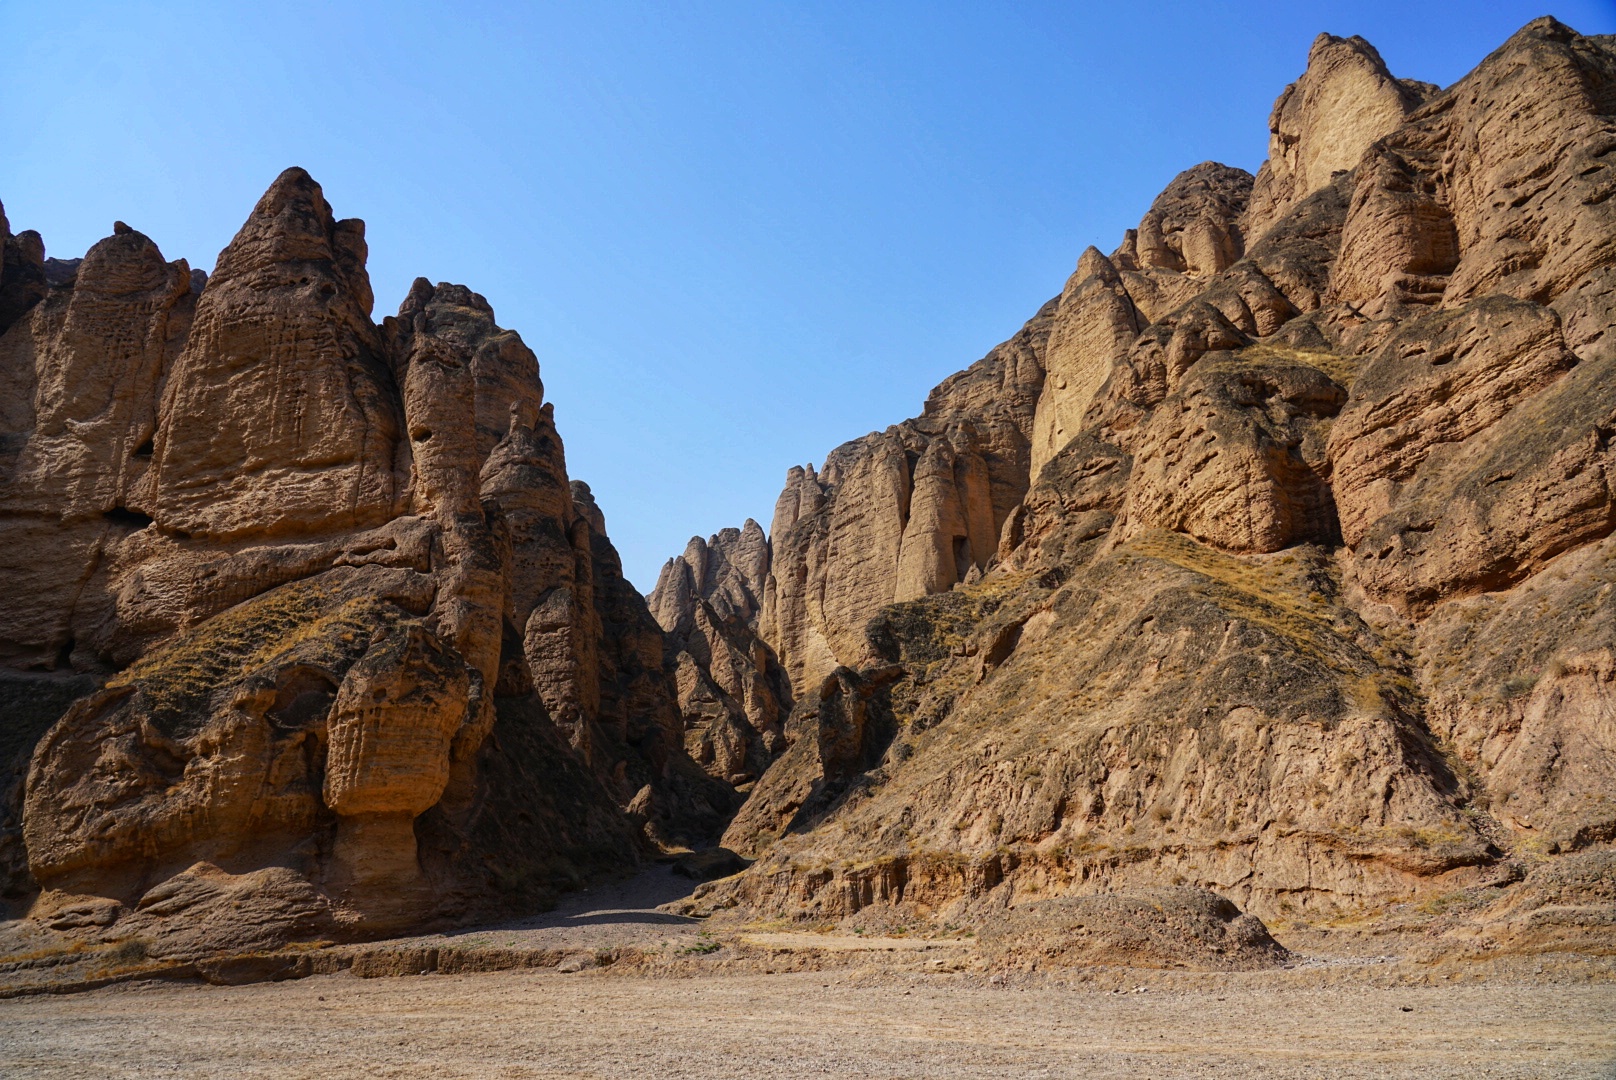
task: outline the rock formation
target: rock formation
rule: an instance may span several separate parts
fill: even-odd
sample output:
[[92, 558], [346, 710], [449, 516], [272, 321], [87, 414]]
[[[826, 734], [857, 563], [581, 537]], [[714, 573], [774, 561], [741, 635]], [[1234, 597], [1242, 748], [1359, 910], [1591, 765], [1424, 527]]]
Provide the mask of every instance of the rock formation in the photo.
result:
[[[1109, 257], [1090, 247], [1066, 287], [1009, 342], [935, 390], [922, 417], [836, 449], [820, 471], [792, 469], [776, 513], [761, 629], [804, 699], [786, 727], [788, 748], [759, 780], [724, 838], [756, 865], [699, 891], [692, 911], [740, 906], [761, 917], [841, 918], [880, 905], [943, 922], [1012, 908], [1079, 918], [1046, 898], [1183, 885], [1210, 889], [1268, 920], [1365, 915], [1395, 899], [1473, 889], [1500, 898], [1459, 931], [1510, 948], [1551, 947], [1616, 918], [1607, 892], [1591, 885], [1616, 838], [1616, 575], [1616, 345], [1609, 332], [1616, 319], [1616, 40], [1583, 36], [1546, 17], [1530, 24], [1448, 89], [1394, 78], [1367, 42], [1323, 36], [1273, 111], [1269, 160], [1255, 176], [1208, 162], [1181, 174]], [[1532, 913], [1554, 903], [1582, 905], [1568, 922]], [[1199, 913], [1194, 934], [1222, 934]]]
[[36, 235], [7, 236], [0, 297], [9, 327], [0, 338], [0, 535], [9, 600], [0, 614], [8, 787], [0, 836], [7, 893], [51, 919], [100, 926], [128, 919], [177, 949], [198, 948], [246, 920], [271, 937], [367, 933], [531, 903], [597, 872], [632, 866], [649, 844], [698, 841], [721, 830], [736, 796], [687, 757], [661, 632], [622, 572], [588, 487], [571, 480], [534, 356], [469, 288], [418, 280], [395, 316], [373, 324], [363, 223], [336, 219], [310, 176], [292, 168], [276, 179], [207, 278], [163, 257], [153, 241], [120, 223], [75, 266], [47, 264]]
[[1260, 967], [1284, 958], [1257, 920], [1374, 919], [1396, 901], [1464, 894], [1448, 945], [1479, 950], [1588, 948], [1616, 919], [1609, 878], [1616, 823], [1616, 152], [1616, 41], [1535, 20], [1450, 88], [1396, 79], [1367, 42], [1321, 36], [1270, 118], [1270, 158], [1255, 175], [1207, 161], [1178, 175], [1110, 255], [1089, 247], [1064, 289], [1007, 341], [933, 390], [920, 414], [789, 472], [767, 538], [755, 522], [692, 542], [645, 599], [627, 583], [590, 489], [571, 478], [534, 356], [470, 289], [418, 280], [395, 316], [373, 323], [362, 223], [336, 219], [313, 180], [294, 168], [272, 185], [208, 278], [121, 223], [80, 260], [58, 261], [0, 217], [0, 706], [0, 887], [41, 925], [109, 940], [133, 932], [168, 953], [370, 932], [509, 909], [672, 846], [723, 840], [696, 863], [744, 871], [697, 887], [689, 911], [739, 907], [757, 918], [977, 921], [989, 952], [1036, 948], [1057, 965], [1123, 953], [1145, 963]]
[[792, 703], [788, 681], [773, 651], [756, 633], [771, 559], [768, 544], [759, 524], [749, 518], [742, 529], [724, 529], [706, 541], [694, 536], [681, 557], [668, 560], [648, 601], [674, 656], [679, 706], [683, 717], [685, 745], [692, 758], [714, 776], [742, 786], [755, 780], [784, 746], [784, 724]]
[[793, 687], [812, 686], [838, 666], [863, 660], [862, 628], [884, 605], [941, 591], [980, 575], [993, 560], [1003, 522], [1026, 492], [1034, 414], [1044, 375], [1042, 358], [1056, 305], [1052, 301], [1016, 335], [930, 393], [922, 416], [840, 446], [827, 457], [822, 469], [792, 467], [776, 507], [770, 533], [772, 561], [759, 623], [761, 636], [778, 650]]

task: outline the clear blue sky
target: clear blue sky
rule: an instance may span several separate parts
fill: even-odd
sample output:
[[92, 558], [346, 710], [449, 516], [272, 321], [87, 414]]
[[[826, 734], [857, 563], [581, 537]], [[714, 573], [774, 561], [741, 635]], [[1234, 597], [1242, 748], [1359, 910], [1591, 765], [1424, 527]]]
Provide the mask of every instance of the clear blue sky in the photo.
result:
[[[631, 579], [644, 589], [688, 537], [755, 517], [767, 525], [786, 468], [917, 412], [927, 389], [1010, 334], [1060, 286], [1086, 244], [1110, 250], [1175, 172], [1209, 158], [1255, 170], [1265, 155], [1267, 112], [1320, 31], [1366, 36], [1399, 75], [1450, 84], [1544, 6], [1512, 0], [1345, 3], [640, 3], [506, 4], [393, 3], [113, 4], [0, 0], [0, 193], [14, 229], [38, 228], [51, 255], [76, 257], [121, 219], [152, 236], [168, 255], [208, 269], [268, 183], [288, 164], [309, 168], [339, 215], [366, 219], [378, 318], [396, 309], [414, 276], [462, 282], [483, 293], [538, 354], [574, 475], [594, 486]], [[1616, 2], [1569, 0], [1551, 12], [1583, 33], [1616, 33]]]

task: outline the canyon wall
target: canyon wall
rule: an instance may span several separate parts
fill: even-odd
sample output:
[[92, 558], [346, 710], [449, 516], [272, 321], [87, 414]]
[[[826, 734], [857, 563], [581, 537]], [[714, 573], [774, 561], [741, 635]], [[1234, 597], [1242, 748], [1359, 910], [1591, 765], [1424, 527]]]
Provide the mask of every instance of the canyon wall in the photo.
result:
[[534, 355], [469, 288], [417, 280], [396, 315], [373, 324], [363, 222], [337, 219], [309, 175], [292, 168], [278, 177], [206, 277], [121, 223], [74, 265], [47, 262], [37, 235], [6, 236], [0, 350], [0, 565], [9, 595], [0, 612], [8, 781], [1, 840], [7, 896], [66, 923], [164, 922], [180, 948], [202, 930], [267, 919], [291, 935], [365, 933], [529, 905], [600, 872], [631, 867], [658, 845], [697, 841], [723, 827], [736, 795], [689, 760], [661, 631], [622, 571], [588, 487], [571, 480]]
[[785, 749], [752, 789], [723, 842], [760, 862], [699, 896], [692, 911], [739, 905], [765, 917], [838, 918], [879, 903], [947, 921], [1048, 894], [1185, 883], [1212, 888], [1267, 919], [1364, 917], [1407, 897], [1493, 889], [1604, 853], [1616, 839], [1616, 626], [1611, 620], [1616, 520], [1616, 290], [1616, 44], [1540, 18], [1447, 89], [1395, 78], [1366, 41], [1322, 36], [1272, 112], [1270, 158], [1256, 176], [1210, 162], [1181, 173], [1110, 256], [1089, 248], [1067, 286], [1004, 347], [938, 387], [921, 417], [836, 449], [819, 472], [793, 469], [776, 513], [760, 634], [777, 649], [799, 701], [784, 730]]

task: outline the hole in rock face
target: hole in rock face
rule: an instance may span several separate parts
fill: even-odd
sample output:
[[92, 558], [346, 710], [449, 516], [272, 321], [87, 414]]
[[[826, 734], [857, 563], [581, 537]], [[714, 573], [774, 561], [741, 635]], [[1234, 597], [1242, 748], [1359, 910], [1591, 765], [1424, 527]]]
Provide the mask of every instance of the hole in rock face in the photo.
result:
[[133, 456], [138, 457], [151, 457], [154, 453], [154, 437], [149, 437], [133, 451]]
[[55, 669], [60, 670], [67, 670], [71, 668], [71, 656], [76, 646], [75, 638], [69, 636], [58, 651], [55, 662]]
[[289, 728], [304, 728], [320, 722], [328, 713], [337, 691], [336, 683], [327, 673], [308, 666], [295, 665], [280, 672], [277, 679], [275, 702], [268, 715], [278, 725]]
[[153, 519], [147, 515], [121, 506], [117, 506], [105, 512], [103, 516], [105, 520], [112, 524], [129, 528], [133, 530], [142, 529], [153, 523]]
[[427, 442], [432, 438], [433, 432], [428, 429], [420, 429], [411, 433], [411, 440], [417, 442]]
[[969, 572], [971, 564], [969, 541], [967, 537], [955, 537], [952, 542], [953, 557], [956, 570], [956, 580], [963, 581]]

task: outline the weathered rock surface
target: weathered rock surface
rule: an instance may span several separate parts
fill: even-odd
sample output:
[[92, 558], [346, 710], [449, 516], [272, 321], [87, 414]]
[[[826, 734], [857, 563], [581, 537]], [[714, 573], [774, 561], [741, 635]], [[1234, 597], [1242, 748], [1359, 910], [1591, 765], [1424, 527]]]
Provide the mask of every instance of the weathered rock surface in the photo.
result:
[[1411, 111], [1437, 92], [1437, 86], [1394, 78], [1373, 46], [1359, 37], [1343, 39], [1322, 33], [1311, 46], [1306, 73], [1281, 94], [1271, 114], [1269, 156], [1256, 180], [1245, 231], [1254, 238], [1262, 236], [1299, 201], [1329, 183], [1335, 173], [1355, 169], [1368, 147], [1400, 126]]
[[1064, 289], [1006, 342], [932, 391], [921, 414], [790, 471], [767, 538], [755, 523], [691, 543], [646, 601], [627, 583], [588, 487], [571, 480], [534, 357], [467, 288], [418, 282], [395, 318], [372, 324], [361, 226], [336, 220], [305, 173], [278, 179], [205, 283], [124, 225], [75, 264], [47, 260], [37, 237], [0, 228], [0, 565], [14, 601], [0, 611], [3, 887], [65, 933], [137, 925], [183, 956], [241, 917], [273, 937], [358, 932], [517, 902], [633, 861], [645, 844], [721, 840], [753, 865], [698, 889], [692, 911], [739, 907], [760, 918], [985, 921], [1007, 954], [1040, 949], [1051, 961], [1260, 966], [1283, 958], [1258, 920], [1378, 919], [1400, 902], [1459, 897], [1433, 948], [1598, 949], [1612, 922], [1608, 866], [1616, 839], [1616, 458], [1616, 178], [1616, 45], [1540, 18], [1446, 90], [1394, 77], [1367, 42], [1322, 36], [1270, 119], [1270, 159], [1256, 176], [1210, 162], [1180, 173], [1110, 256], [1088, 248]]
[[770, 564], [769, 546], [760, 526], [749, 518], [742, 529], [725, 529], [705, 541], [694, 536], [681, 557], [668, 560], [647, 602], [667, 638], [673, 658], [686, 747], [691, 757], [713, 775], [739, 785], [755, 780], [784, 746], [784, 724], [792, 703], [789, 682], [773, 651], [757, 633]]
[[0, 822], [6, 893], [64, 932], [138, 933], [166, 955], [315, 935], [362, 934], [529, 905], [598, 873], [632, 867], [648, 847], [717, 837], [736, 796], [687, 757], [662, 633], [622, 571], [588, 487], [570, 480], [534, 356], [469, 288], [417, 281], [395, 316], [373, 324], [362, 222], [336, 220], [310, 176], [294, 168], [278, 177], [206, 279], [122, 224], [75, 266], [47, 266], [22, 238], [10, 298], [38, 294], [0, 338], [3, 426], [0, 454], [0, 532], [9, 599], [0, 620], [7, 796]]
[[[757, 594], [761, 593], [769, 553], [760, 528], [748, 520], [746, 531], [724, 530], [707, 545], [694, 537], [684, 557], [668, 563], [651, 598], [673, 656], [686, 747], [691, 757], [713, 775], [740, 785], [755, 780], [784, 746], [784, 724], [792, 703], [789, 683], [771, 648], [756, 634]], [[756, 585], [737, 594], [726, 592], [726, 579], [708, 572], [737, 540], [743, 540], [764, 558], [752, 567], [761, 572], [751, 579]], [[729, 587], [740, 584], [728, 578]]]
[[[705, 889], [696, 908], [740, 907], [763, 917], [846, 918], [868, 908], [947, 923], [1009, 908], [1009, 922], [1048, 910], [1067, 943], [1081, 903], [1050, 899], [1182, 884], [1211, 890], [1266, 919], [1362, 918], [1408, 896], [1460, 896], [1480, 914], [1444, 924], [1492, 949], [1587, 948], [1610, 924], [1609, 896], [1594, 885], [1616, 839], [1611, 542], [1616, 531], [1616, 345], [1616, 220], [1606, 152], [1616, 147], [1616, 47], [1540, 18], [1446, 90], [1393, 77], [1367, 42], [1322, 36], [1273, 111], [1270, 159], [1255, 178], [1208, 162], [1179, 176], [1111, 256], [1088, 249], [1064, 291], [999, 352], [940, 387], [924, 417], [835, 451], [822, 473], [792, 471], [771, 536], [773, 567], [762, 628], [805, 700], [787, 727], [788, 749], [758, 781], [724, 839], [756, 864]], [[945, 412], [954, 424], [1011, 416], [1030, 443], [1024, 457], [999, 456], [996, 490], [1022, 492], [1009, 507], [994, 501], [995, 555], [976, 562], [967, 470], [924, 422]], [[947, 573], [947, 543], [972, 556]], [[1029, 377], [1004, 378], [1010, 356]]]

